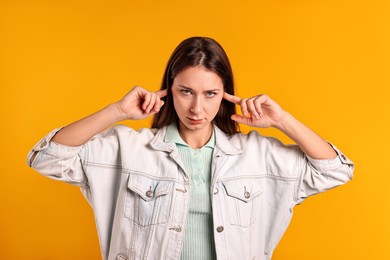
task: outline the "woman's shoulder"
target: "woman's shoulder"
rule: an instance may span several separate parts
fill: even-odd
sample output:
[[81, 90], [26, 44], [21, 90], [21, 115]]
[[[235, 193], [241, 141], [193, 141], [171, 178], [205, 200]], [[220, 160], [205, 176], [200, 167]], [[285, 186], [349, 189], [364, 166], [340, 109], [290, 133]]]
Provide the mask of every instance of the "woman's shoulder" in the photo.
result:
[[116, 124], [109, 128], [105, 131], [100, 134], [107, 135], [146, 135], [146, 136], [150, 135], [154, 136], [159, 130], [160, 129], [143, 127], [142, 128], [136, 129], [133, 128], [123, 124]]
[[240, 132], [233, 135], [228, 138], [230, 142], [238, 142], [240, 143], [242, 147], [250, 146], [254, 146], [271, 149], [269, 148], [276, 149], [283, 149], [287, 148], [290, 149], [293, 148], [294, 150], [296, 145], [287, 145], [277, 138], [272, 136], [267, 136], [263, 135], [257, 131], [256, 130], [252, 130], [247, 133]]
[[232, 135], [227, 138], [231, 140], [250, 141], [257, 141], [266, 142], [272, 139], [278, 140], [277, 139], [272, 137], [264, 136], [262, 134], [255, 130], [250, 130], [250, 131], [246, 133], [244, 132], [239, 132]]
[[151, 140], [157, 133], [160, 129], [148, 128], [143, 128], [135, 129], [123, 124], [117, 124], [96, 135], [89, 141], [89, 145], [95, 145], [99, 146], [105, 144], [111, 144], [112, 145], [116, 143], [133, 141], [137, 140], [142, 141], [140, 140], [146, 141]]
[[[89, 142], [84, 145], [85, 150], [88, 155], [88, 160], [93, 161], [99, 160], [107, 163], [111, 163], [116, 160], [119, 153], [124, 153], [129, 154], [132, 152], [139, 151], [142, 147], [146, 147], [158, 133], [159, 129], [141, 128], [137, 130], [126, 125], [117, 124], [111, 127], [105, 131], [98, 134], [93, 137]], [[140, 148], [135, 150], [134, 147]]]

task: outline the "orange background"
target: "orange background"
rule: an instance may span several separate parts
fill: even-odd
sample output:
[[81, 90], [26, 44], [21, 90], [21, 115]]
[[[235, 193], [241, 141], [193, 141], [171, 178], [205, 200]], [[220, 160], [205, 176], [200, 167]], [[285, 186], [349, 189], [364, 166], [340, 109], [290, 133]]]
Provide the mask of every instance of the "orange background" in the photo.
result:
[[[234, 69], [239, 96], [267, 93], [287, 110], [345, 152], [356, 164], [355, 179], [344, 186], [309, 199], [295, 209], [292, 223], [275, 252], [273, 259], [390, 259], [390, 222], [389, 191], [390, 173], [386, 165], [389, 155], [390, 11], [389, 0], [271, 1], [123, 1], [86, 1], [0, 0], [0, 74], [2, 123], [1, 132], [2, 141], [1, 160], [3, 165], [0, 186], [0, 259], [101, 259], [92, 211], [77, 188], [45, 178], [26, 166], [27, 152], [38, 140], [55, 127], [62, 126], [91, 113], [122, 97], [134, 84], [157, 91], [168, 56], [182, 39], [196, 35], [209, 36], [219, 40], [229, 55]], [[265, 135], [273, 135], [289, 143], [287, 138], [275, 130], [258, 130]], [[125, 123], [136, 128], [149, 125], [149, 120]]]

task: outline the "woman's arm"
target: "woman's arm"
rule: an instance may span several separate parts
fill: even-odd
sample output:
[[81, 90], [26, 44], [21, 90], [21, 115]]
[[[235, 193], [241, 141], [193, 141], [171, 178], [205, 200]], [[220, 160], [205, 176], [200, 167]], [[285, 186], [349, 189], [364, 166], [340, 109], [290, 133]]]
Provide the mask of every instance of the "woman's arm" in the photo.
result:
[[[68, 146], [79, 146], [84, 144], [97, 134], [116, 123], [125, 120], [135, 120], [145, 118], [158, 112], [164, 103], [164, 102], [160, 99], [166, 95], [166, 90], [155, 92], [148, 91], [140, 87], [136, 86], [119, 101], [109, 105], [101, 110], [91, 115], [70, 124], [64, 127], [54, 135], [51, 141]], [[29, 164], [31, 166], [38, 153], [38, 151], [34, 151], [29, 160]]]
[[297, 144], [298, 144], [304, 153], [314, 159], [334, 159], [337, 155], [333, 148], [321, 137], [302, 123], [295, 118], [289, 113], [285, 112], [283, 119], [274, 127], [280, 130], [290, 138]]
[[136, 120], [145, 118], [158, 112], [163, 104], [164, 102], [160, 99], [166, 95], [166, 91], [151, 92], [139, 87], [134, 87], [128, 94], [119, 101], [109, 105], [101, 110], [93, 114], [68, 125], [60, 130], [53, 138], [52, 141], [65, 145], [72, 146], [79, 146], [87, 142], [94, 136], [115, 123], [125, 120]]
[[243, 115], [233, 115], [232, 120], [255, 127], [265, 128], [270, 127], [274, 127], [280, 130], [295, 142], [302, 150], [305, 154], [314, 159], [334, 159], [337, 155], [333, 148], [321, 137], [295, 118], [289, 113], [285, 111], [274, 101], [266, 95], [261, 95], [250, 98], [246, 98], [242, 99], [236, 96], [225, 93], [224, 98], [229, 101], [240, 106]]

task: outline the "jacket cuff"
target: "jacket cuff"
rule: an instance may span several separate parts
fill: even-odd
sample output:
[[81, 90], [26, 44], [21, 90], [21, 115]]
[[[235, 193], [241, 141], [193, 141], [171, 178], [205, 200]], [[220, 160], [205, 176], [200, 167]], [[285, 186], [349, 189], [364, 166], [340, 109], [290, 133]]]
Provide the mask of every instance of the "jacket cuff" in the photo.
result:
[[55, 134], [63, 128], [61, 127], [62, 128], [57, 128], [53, 130], [49, 133], [43, 138], [35, 145], [33, 147], [29, 153], [28, 158], [28, 162], [30, 162], [30, 159], [36, 152], [45, 151], [45, 153], [55, 157], [64, 158], [70, 158], [76, 154], [82, 149], [82, 145], [80, 146], [69, 146], [61, 144], [51, 141]]
[[343, 165], [353, 165], [353, 162], [344, 155], [337, 147], [330, 143], [328, 144], [333, 148], [337, 155], [335, 158], [331, 159], [315, 159], [307, 155], [306, 156], [309, 162], [317, 169], [321, 171], [327, 171], [336, 169]]

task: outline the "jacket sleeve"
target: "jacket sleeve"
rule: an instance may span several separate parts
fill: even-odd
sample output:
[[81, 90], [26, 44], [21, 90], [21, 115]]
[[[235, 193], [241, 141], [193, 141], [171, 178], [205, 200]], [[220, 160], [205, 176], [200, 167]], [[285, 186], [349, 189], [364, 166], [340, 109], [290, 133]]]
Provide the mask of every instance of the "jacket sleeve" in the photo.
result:
[[334, 145], [330, 144], [337, 154], [337, 156], [333, 159], [314, 159], [302, 153], [302, 166], [303, 170], [297, 185], [296, 200], [298, 204], [300, 203], [309, 196], [328, 190], [343, 184], [350, 180], [353, 177], [354, 163], [350, 160], [338, 149]]
[[27, 161], [28, 165], [40, 173], [52, 179], [66, 182], [70, 184], [86, 188], [88, 185], [87, 179], [83, 167], [83, 162], [84, 152], [83, 146], [67, 146], [50, 141], [53, 137], [61, 128], [59, 128], [52, 131], [48, 134], [35, 145], [28, 154]]

